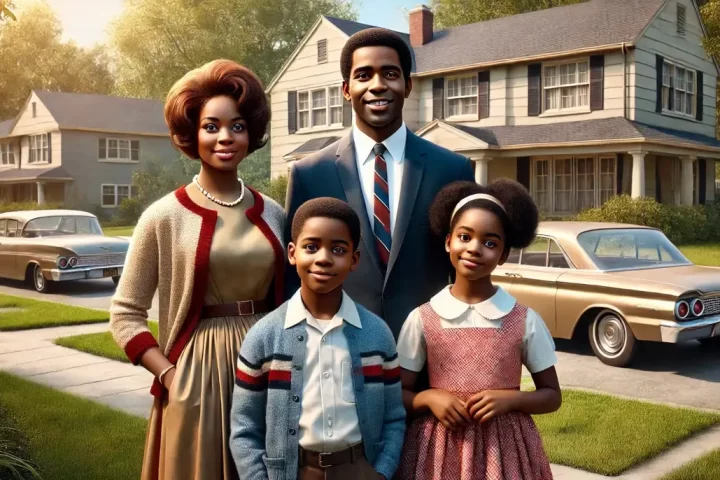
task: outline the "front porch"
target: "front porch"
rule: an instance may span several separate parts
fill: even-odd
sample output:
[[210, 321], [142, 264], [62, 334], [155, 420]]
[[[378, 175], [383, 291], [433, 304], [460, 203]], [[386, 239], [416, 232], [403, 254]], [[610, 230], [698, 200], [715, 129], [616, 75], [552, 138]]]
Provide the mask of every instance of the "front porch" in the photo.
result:
[[601, 205], [614, 195], [628, 194], [634, 197], [651, 197], [662, 203], [680, 205], [704, 204], [715, 200], [715, 161], [720, 158], [720, 141], [676, 131], [669, 132], [637, 124], [622, 118], [530, 126], [478, 128], [435, 121], [418, 132], [420, 136], [469, 157], [475, 164], [475, 178], [478, 183], [485, 184], [502, 177], [515, 179], [528, 188], [543, 213], [550, 216], [564, 216]]
[[31, 202], [39, 205], [48, 204], [63, 204], [66, 200], [66, 185], [73, 180], [61, 167], [46, 169], [12, 169], [0, 170], [0, 203], [8, 203]]

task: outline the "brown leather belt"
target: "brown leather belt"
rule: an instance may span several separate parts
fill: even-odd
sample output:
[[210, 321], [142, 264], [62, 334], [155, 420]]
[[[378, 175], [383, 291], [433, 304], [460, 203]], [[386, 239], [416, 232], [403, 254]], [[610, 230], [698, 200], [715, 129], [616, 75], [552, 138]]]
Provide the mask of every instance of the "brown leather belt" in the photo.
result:
[[354, 446], [341, 451], [329, 453], [321, 453], [299, 448], [299, 465], [303, 466], [307, 465], [322, 468], [328, 468], [334, 466], [350, 463], [365, 457], [363, 443]]
[[203, 306], [200, 317], [201, 319], [208, 318], [256, 314], [269, 312], [270, 310], [267, 300], [262, 300], [256, 301], [248, 300], [246, 301], [240, 301], [232, 303], [216, 305], [209, 305]]

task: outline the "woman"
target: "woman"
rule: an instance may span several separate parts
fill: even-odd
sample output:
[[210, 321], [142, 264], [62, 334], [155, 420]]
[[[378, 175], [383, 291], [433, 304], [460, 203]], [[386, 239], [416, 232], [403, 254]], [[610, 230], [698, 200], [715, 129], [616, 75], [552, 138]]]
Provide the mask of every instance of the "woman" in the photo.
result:
[[[189, 157], [201, 160], [201, 170], [191, 183], [162, 198], [144, 212], [135, 230], [123, 274], [112, 303], [110, 324], [114, 338], [134, 364], [141, 364], [156, 377], [151, 391], [155, 397], [149, 423], [142, 475], [142, 479], [234, 479], [238, 477], [227, 444], [229, 433], [229, 412], [234, 381], [234, 367], [241, 342], [249, 328], [264, 314], [282, 302], [284, 257], [282, 237], [284, 214], [281, 206], [245, 185], [237, 176], [237, 167], [246, 156], [264, 145], [270, 110], [261, 83], [251, 71], [231, 61], [217, 60], [187, 74], [170, 89], [164, 109], [173, 144]], [[147, 313], [157, 288], [159, 299], [159, 337], [157, 342], [147, 328]]]

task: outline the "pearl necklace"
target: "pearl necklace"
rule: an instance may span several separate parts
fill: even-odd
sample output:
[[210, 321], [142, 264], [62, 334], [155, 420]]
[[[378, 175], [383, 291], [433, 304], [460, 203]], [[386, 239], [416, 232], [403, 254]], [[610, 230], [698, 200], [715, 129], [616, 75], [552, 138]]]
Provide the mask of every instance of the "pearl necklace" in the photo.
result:
[[239, 176], [238, 179], [241, 185], [241, 194], [235, 201], [231, 202], [225, 202], [216, 198], [206, 190], [199, 184], [198, 175], [193, 176], [193, 183], [203, 195], [213, 202], [226, 207], [233, 207], [239, 204], [244, 199], [245, 188], [243, 180]]

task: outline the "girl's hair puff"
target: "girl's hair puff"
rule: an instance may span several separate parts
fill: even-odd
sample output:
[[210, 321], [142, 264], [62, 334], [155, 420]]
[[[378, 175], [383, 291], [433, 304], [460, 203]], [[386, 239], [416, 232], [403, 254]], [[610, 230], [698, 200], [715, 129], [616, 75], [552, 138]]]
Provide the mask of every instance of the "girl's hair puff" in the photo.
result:
[[[433, 233], [444, 238], [453, 228], [463, 212], [470, 208], [484, 208], [491, 211], [500, 217], [505, 229], [505, 243], [507, 249], [514, 248], [519, 249], [528, 246], [534, 240], [539, 220], [539, 214], [536, 204], [525, 187], [513, 180], [501, 178], [485, 186], [469, 181], [458, 181], [445, 186], [436, 196], [430, 208], [429, 213], [430, 226]], [[502, 204], [503, 210], [493, 202], [488, 200], [473, 200], [462, 207], [451, 220], [451, 215], [457, 204], [466, 197], [480, 193], [487, 194], [496, 198]]]

